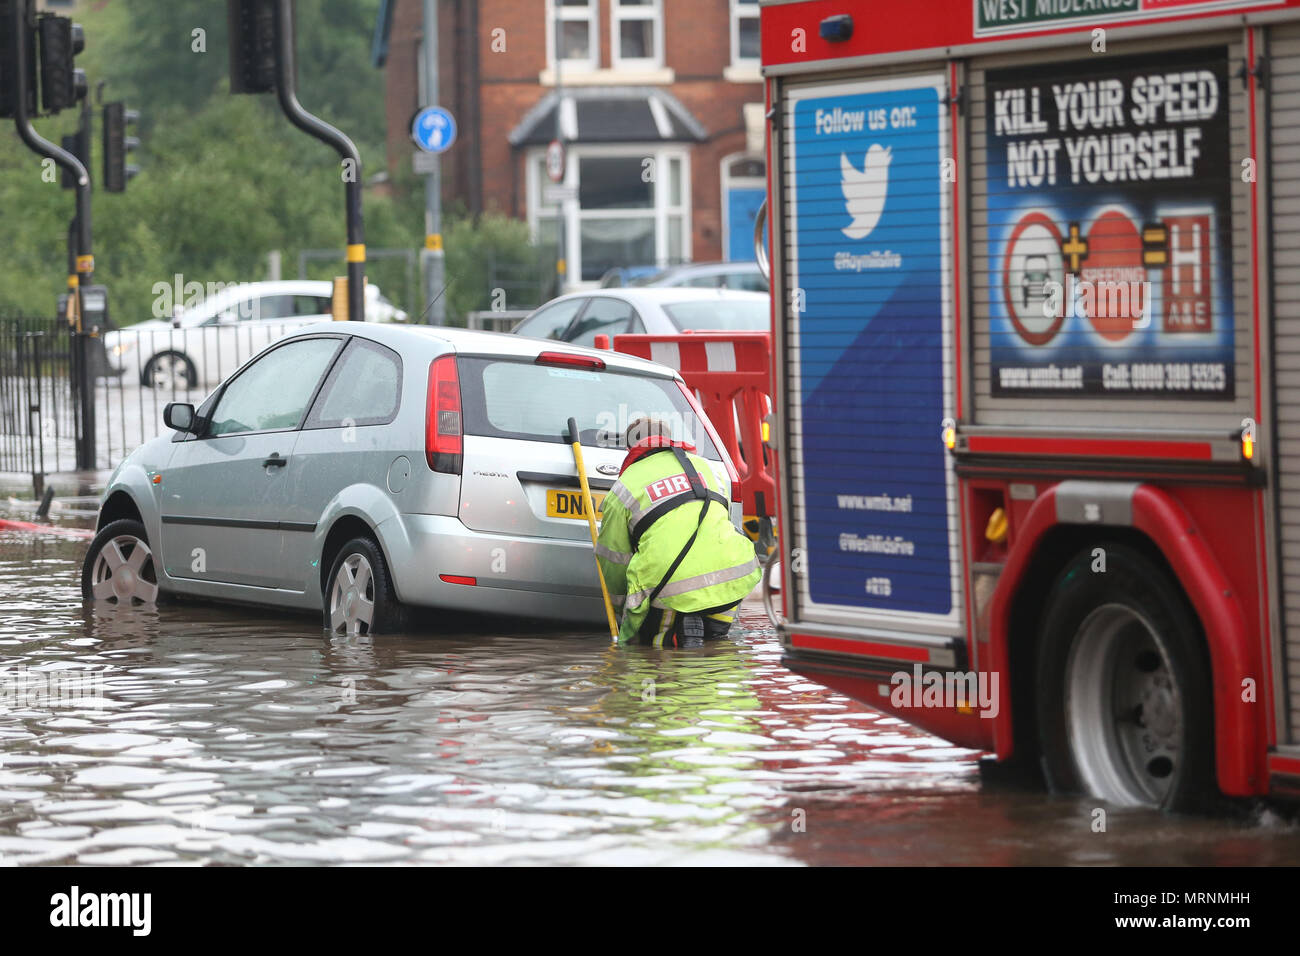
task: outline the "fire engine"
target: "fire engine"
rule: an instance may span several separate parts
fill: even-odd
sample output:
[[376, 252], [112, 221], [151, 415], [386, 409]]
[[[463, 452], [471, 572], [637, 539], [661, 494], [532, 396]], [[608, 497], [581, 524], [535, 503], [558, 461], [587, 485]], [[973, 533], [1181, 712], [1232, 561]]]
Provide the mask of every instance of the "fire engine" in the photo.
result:
[[1051, 0], [761, 0], [760, 13], [767, 133], [766, 259], [773, 291], [772, 372], [779, 546], [767, 596], [789, 668], [956, 743], [1041, 773], [1050, 789], [1122, 804], [1189, 810], [1232, 797], [1300, 794], [1300, 0]]

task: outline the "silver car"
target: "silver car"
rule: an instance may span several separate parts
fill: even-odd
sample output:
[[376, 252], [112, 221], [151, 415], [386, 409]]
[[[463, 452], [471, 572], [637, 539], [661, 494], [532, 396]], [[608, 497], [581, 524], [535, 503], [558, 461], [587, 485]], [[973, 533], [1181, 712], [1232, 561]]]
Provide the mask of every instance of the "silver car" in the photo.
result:
[[724, 488], [734, 488], [736, 472], [677, 372], [633, 357], [507, 335], [442, 328], [320, 322], [273, 344], [224, 382], [198, 407], [172, 402], [163, 414], [173, 432], [136, 448], [113, 472], [101, 505], [96, 534], [82, 569], [84, 598], [126, 605], [148, 603], [170, 594], [321, 612], [331, 631], [356, 634], [400, 630], [412, 605], [568, 620], [603, 621], [603, 607], [572, 449], [565, 437], [568, 418], [576, 418], [591, 486], [598, 499], [612, 486], [625, 453], [622, 436], [629, 422], [646, 413], [665, 420], [709, 460]]

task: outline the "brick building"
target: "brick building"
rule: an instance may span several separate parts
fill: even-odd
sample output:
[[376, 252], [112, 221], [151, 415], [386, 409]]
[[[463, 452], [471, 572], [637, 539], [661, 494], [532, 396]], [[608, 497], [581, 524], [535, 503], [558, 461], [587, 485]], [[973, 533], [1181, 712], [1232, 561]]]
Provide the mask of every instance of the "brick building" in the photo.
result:
[[[495, 211], [528, 221], [540, 243], [555, 243], [557, 216], [564, 217], [570, 283], [594, 283], [609, 267], [752, 258], [752, 223], [763, 193], [762, 90], [758, 67], [758, 0], [439, 0], [440, 103], [456, 116], [459, 140], [443, 157], [444, 201], [459, 199], [473, 212]], [[410, 124], [423, 92], [421, 0], [383, 0], [375, 54], [387, 66], [388, 161], [391, 168], [411, 164]], [[568, 147], [564, 184], [574, 188], [575, 197], [558, 205], [547, 202], [546, 145], [558, 135]], [[556, 69], [557, 36], [562, 56]]]

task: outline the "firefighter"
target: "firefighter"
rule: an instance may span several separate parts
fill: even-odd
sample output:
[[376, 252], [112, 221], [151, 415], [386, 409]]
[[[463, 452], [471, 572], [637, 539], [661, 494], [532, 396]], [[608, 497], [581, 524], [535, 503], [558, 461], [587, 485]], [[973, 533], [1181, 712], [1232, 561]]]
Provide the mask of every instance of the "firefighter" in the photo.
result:
[[735, 529], [730, 518], [730, 504], [710, 466], [689, 443], [672, 440], [670, 428], [661, 420], [639, 418], [627, 428], [627, 452], [617, 482], [604, 500], [596, 553], [616, 610], [621, 610], [619, 640], [623, 645], [634, 641], [659, 647], [693, 647], [727, 635], [740, 602], [761, 579], [752, 541]]

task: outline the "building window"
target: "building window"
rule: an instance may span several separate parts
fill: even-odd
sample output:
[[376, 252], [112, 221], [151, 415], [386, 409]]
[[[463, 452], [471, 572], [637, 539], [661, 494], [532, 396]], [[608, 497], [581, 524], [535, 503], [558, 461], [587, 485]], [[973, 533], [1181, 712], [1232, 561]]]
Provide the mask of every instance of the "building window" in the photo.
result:
[[546, 201], [548, 180], [543, 151], [531, 153], [528, 168], [529, 219], [537, 243], [544, 248], [558, 242], [557, 216], [562, 216], [565, 226], [565, 257], [569, 284], [597, 282], [611, 268], [631, 266], [665, 266], [690, 260], [690, 218], [689, 167], [686, 151], [679, 147], [638, 147], [571, 146], [564, 185], [575, 188], [576, 196], [559, 207]]
[[655, 69], [663, 64], [663, 23], [662, 0], [611, 0], [611, 44], [613, 67]]
[[594, 70], [598, 67], [599, 57], [598, 10], [597, 0], [546, 0], [546, 28], [548, 61], [553, 69], [556, 63], [557, 40], [562, 52], [562, 69]]
[[755, 66], [760, 62], [759, 21], [759, 7], [758, 0], [730, 0], [731, 58], [733, 66]]

